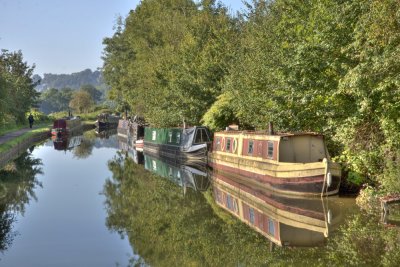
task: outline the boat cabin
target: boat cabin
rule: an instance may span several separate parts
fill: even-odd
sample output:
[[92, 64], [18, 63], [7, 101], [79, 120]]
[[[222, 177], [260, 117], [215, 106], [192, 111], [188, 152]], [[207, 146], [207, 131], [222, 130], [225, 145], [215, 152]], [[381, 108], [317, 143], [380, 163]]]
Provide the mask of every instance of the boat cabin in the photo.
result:
[[144, 141], [147, 142], [162, 145], [166, 145], [182, 147], [183, 150], [187, 150], [192, 146], [211, 142], [211, 136], [207, 128], [200, 126], [188, 128], [187, 129], [179, 128], [157, 128], [145, 127], [145, 136]]
[[250, 132], [227, 131], [215, 133], [215, 136], [213, 146], [213, 152], [223, 152], [229, 154], [235, 154], [247, 158], [252, 158], [260, 160], [265, 159], [279, 162], [298, 163], [303, 163], [320, 162], [325, 158], [329, 158], [323, 135], [312, 133], [304, 133], [282, 134], [269, 135], [264, 132]]

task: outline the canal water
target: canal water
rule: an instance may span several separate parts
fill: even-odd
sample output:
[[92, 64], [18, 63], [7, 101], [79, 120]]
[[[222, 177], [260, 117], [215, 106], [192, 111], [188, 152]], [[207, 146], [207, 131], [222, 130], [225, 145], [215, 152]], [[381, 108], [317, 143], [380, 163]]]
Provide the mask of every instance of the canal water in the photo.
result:
[[305, 266], [398, 266], [400, 259], [400, 235], [399, 228], [382, 224], [378, 214], [369, 214], [356, 207], [354, 199], [338, 197], [303, 199], [277, 195], [259, 188], [245, 179], [224, 173], [210, 172], [201, 164], [182, 165], [172, 160], [167, 162], [134, 150], [125, 140], [112, 133], [97, 135], [93, 130], [67, 140], [48, 140], [31, 148], [24, 154], [0, 172], [0, 266]]

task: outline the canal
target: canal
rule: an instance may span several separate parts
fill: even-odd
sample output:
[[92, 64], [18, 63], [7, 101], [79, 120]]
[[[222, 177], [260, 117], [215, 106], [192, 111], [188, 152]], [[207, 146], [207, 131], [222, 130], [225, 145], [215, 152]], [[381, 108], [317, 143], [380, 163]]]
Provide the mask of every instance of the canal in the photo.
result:
[[277, 195], [258, 188], [239, 177], [208, 171], [202, 166], [183, 166], [171, 161], [167, 162], [135, 151], [113, 132], [99, 137], [93, 130], [63, 142], [55, 142], [50, 139], [41, 144], [34, 146], [0, 172], [0, 266], [305, 266], [397, 266], [400, 261], [400, 228], [384, 226], [380, 221], [379, 215], [362, 211], [356, 206], [353, 198], [338, 197], [303, 199]]

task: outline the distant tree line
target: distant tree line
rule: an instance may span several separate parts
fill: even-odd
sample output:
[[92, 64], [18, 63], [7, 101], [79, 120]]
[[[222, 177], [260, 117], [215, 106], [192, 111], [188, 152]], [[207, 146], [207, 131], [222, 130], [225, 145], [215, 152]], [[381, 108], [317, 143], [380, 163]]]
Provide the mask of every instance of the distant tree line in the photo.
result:
[[47, 114], [55, 112], [66, 111], [70, 109], [79, 113], [88, 112], [92, 108], [94, 104], [98, 103], [104, 98], [103, 93], [90, 84], [86, 84], [81, 86], [79, 90], [75, 90], [67, 87], [60, 90], [55, 88], [48, 89], [42, 92], [39, 99], [40, 107], [41, 111]]
[[84, 85], [90, 84], [100, 89], [104, 89], [105, 85], [102, 76], [101, 71], [95, 70], [97, 71], [91, 71], [90, 69], [86, 69], [82, 71], [70, 74], [57, 74], [45, 73], [43, 78], [38, 75], [34, 75], [34, 80], [40, 80], [40, 84], [37, 85], [36, 90], [41, 91], [52, 88], [60, 89], [65, 88], [78, 89]]
[[6, 50], [1, 50], [0, 55], [0, 127], [9, 122], [18, 123], [22, 123], [26, 121], [26, 114], [36, 102], [39, 93], [34, 89], [36, 85], [32, 79], [32, 77], [34, 66], [30, 66], [25, 62], [23, 60], [23, 56], [21, 51], [15, 52], [10, 52]]
[[369, 182], [382, 185], [385, 191], [400, 191], [400, 120], [400, 59], [400, 22], [399, 18], [400, 2], [395, 0], [350, 0], [346, 1], [328, 0], [324, 1], [312, 0], [254, 0], [246, 4], [247, 10], [233, 17], [223, 5], [212, 0], [204, 0], [197, 2], [190, 0], [143, 0], [125, 19], [118, 22], [115, 34], [110, 38], [105, 38], [103, 75], [111, 89], [110, 96], [122, 107], [129, 107], [133, 112], [144, 116], [151, 124], [159, 126], [179, 126], [183, 120], [191, 124], [205, 124], [215, 130], [221, 129], [233, 121], [246, 128], [264, 129], [269, 121], [273, 121], [278, 131], [315, 131], [323, 133], [328, 137], [331, 152], [346, 164], [350, 179], [355, 183]]

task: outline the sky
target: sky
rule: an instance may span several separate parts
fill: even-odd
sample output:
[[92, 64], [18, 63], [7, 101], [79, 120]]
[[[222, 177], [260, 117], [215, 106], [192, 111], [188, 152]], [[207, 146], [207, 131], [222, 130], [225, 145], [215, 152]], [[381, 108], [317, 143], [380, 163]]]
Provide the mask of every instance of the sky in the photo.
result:
[[[78, 72], [89, 68], [93, 71], [102, 66], [102, 53], [104, 48], [102, 40], [113, 35], [117, 17], [120, 16], [125, 17], [131, 9], [135, 9], [140, 0], [0, 0], [0, 49], [5, 49], [9, 51], [16, 51], [21, 50], [25, 61], [31, 66], [35, 63], [35, 73], [43, 77], [43, 73], [62, 74], [68, 74]], [[244, 8], [242, 0], [221, 0], [233, 13]]]

